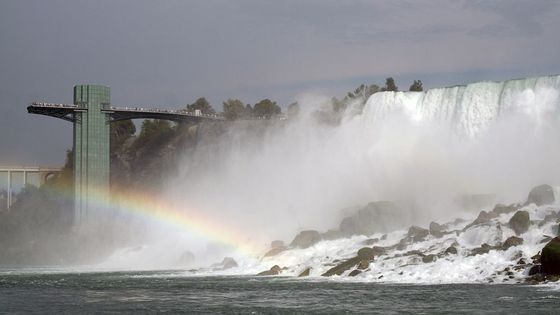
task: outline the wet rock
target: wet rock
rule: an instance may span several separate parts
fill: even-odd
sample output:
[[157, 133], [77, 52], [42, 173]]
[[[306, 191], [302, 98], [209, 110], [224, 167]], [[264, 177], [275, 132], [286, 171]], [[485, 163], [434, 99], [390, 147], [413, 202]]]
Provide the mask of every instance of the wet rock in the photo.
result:
[[449, 247], [445, 250], [444, 254], [449, 255], [451, 254], [456, 255], [458, 252], [456, 247], [455, 246], [451, 246]]
[[551, 236], [545, 235], [544, 235], [542, 239], [541, 239], [539, 243], [546, 243], [550, 242], [553, 238]]
[[501, 248], [502, 250], [506, 250], [510, 248], [511, 247], [518, 246], [522, 244], [523, 244], [523, 238], [518, 237], [514, 236], [510, 236], [502, 245]]
[[535, 264], [529, 269], [528, 274], [530, 276], [538, 274], [541, 272], [541, 265], [539, 264]]
[[428, 235], [430, 234], [429, 230], [416, 226], [411, 226], [408, 231], [407, 233], [407, 237], [409, 241], [414, 242], [419, 242], [425, 240]]
[[502, 215], [500, 214], [505, 214], [513, 212], [519, 209], [520, 205], [518, 204], [505, 205], [501, 204], [497, 204], [491, 212], [497, 216]]
[[540, 264], [541, 256], [540, 252], [535, 255], [531, 257], [533, 264]]
[[236, 261], [233, 258], [229, 257], [225, 257], [222, 261], [221, 263], [217, 263], [212, 265], [212, 267], [224, 270], [227, 269], [238, 267], [238, 265]]
[[372, 248], [372, 252], [374, 256], [380, 256], [385, 254], [387, 250], [385, 247], [377, 246], [373, 246]]
[[370, 261], [374, 259], [374, 252], [372, 248], [366, 247], [364, 247], [357, 251], [357, 257], [361, 258], [361, 259]]
[[356, 270], [358, 269], [351, 271], [349, 274], [350, 277], [354, 277], [360, 274], [361, 274], [362, 271], [360, 270]]
[[274, 247], [270, 249], [267, 253], [265, 253], [264, 257], [270, 257], [275, 256], [281, 253], [282, 252], [286, 251], [289, 248], [285, 246], [281, 246], [279, 247]]
[[282, 269], [277, 265], [272, 266], [269, 270], [258, 273], [257, 276], [271, 276], [278, 275], [280, 274]]
[[556, 237], [550, 241], [542, 250], [541, 255], [541, 266], [542, 264], [541, 273], [548, 275], [560, 275], [560, 237]]
[[541, 185], [533, 188], [530, 192], [527, 200], [525, 204], [528, 205], [533, 203], [539, 206], [550, 204], [553, 204], [555, 200], [553, 188], [549, 185]]
[[517, 265], [525, 265], [526, 263], [526, 261], [522, 258], [517, 261]]
[[528, 212], [523, 210], [521, 211], [517, 211], [512, 217], [509, 221], [508, 226], [514, 230], [517, 235], [523, 234], [524, 233], [529, 229], [530, 223], [530, 217]]
[[369, 235], [380, 232], [388, 232], [402, 227], [402, 210], [392, 202], [384, 201], [379, 201], [370, 203], [353, 215], [343, 219], [339, 227], [344, 236], [361, 235]]
[[490, 220], [496, 218], [497, 216], [498, 215], [492, 212], [481, 211], [476, 219], [471, 223], [466, 226], [463, 230], [464, 231], [468, 229], [473, 226], [479, 225], [480, 224], [484, 224], [490, 222]]
[[312, 268], [311, 267], [307, 267], [306, 269], [301, 272], [298, 276], [299, 277], [306, 277], [310, 275], [310, 272]]
[[437, 238], [439, 238], [443, 236], [444, 234], [444, 227], [441, 225], [435, 222], [431, 222], [429, 226], [429, 233], [433, 236]]
[[435, 262], [437, 260], [437, 256], [432, 254], [428, 255], [426, 255], [422, 257], [422, 262], [424, 263], [428, 263]]
[[320, 241], [321, 241], [321, 237], [318, 231], [314, 230], [307, 230], [299, 233], [290, 244], [291, 247], [306, 248], [307, 248], [315, 244]]
[[470, 256], [474, 256], [488, 253], [491, 249], [494, 249], [488, 244], [485, 243], [480, 246], [480, 247], [472, 249], [469, 255]]
[[331, 268], [321, 275], [326, 276], [341, 275], [346, 271], [358, 265], [362, 265], [368, 263], [374, 259], [373, 249], [368, 247], [364, 247], [359, 250], [356, 257], [351, 258]]
[[369, 260], [362, 260], [358, 263], [357, 268], [357, 269], [364, 270], [368, 268], [369, 268], [370, 262]]
[[328, 231], [321, 234], [321, 238], [324, 240], [334, 240], [339, 239], [345, 237], [344, 233], [338, 230], [328, 230]]
[[279, 248], [284, 247], [285, 247], [285, 245], [283, 241], [281, 240], [275, 240], [271, 242], [271, 249]]
[[335, 275], [340, 275], [346, 271], [356, 266], [361, 260], [362, 259], [358, 257], [354, 257], [354, 258], [349, 259], [331, 268], [321, 275], [327, 277]]

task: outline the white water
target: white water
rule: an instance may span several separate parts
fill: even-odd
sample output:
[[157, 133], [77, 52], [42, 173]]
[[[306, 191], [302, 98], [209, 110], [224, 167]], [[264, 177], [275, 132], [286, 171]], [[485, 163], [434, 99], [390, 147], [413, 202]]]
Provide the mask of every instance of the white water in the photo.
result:
[[[523, 201], [531, 187], [544, 183], [559, 185], [560, 140], [560, 76], [545, 77], [501, 82], [480, 82], [465, 86], [434, 89], [424, 92], [385, 92], [371, 95], [361, 115], [346, 117], [335, 127], [318, 124], [313, 118], [313, 111], [324, 105], [326, 98], [307, 96], [301, 97], [302, 114], [282, 126], [271, 127], [255, 140], [249, 131], [238, 126], [215, 143], [201, 145], [194, 153], [185, 157], [181, 174], [169, 183], [169, 197], [203, 211], [226, 226], [246, 232], [248, 239], [260, 241], [264, 248], [271, 239], [283, 239], [288, 243], [302, 229], [326, 230], [337, 227], [345, 213], [339, 209], [379, 200], [395, 200], [406, 210], [402, 218], [403, 230], [412, 224], [426, 226], [430, 221], [447, 222], [459, 216], [473, 220], [480, 209], [463, 210], [452, 203], [461, 194], [495, 193], [497, 203]], [[511, 259], [519, 250], [524, 258], [534, 256], [544, 244], [538, 243], [543, 235], [551, 235], [552, 224], [539, 227], [535, 224], [522, 236], [526, 242], [518, 248], [467, 257], [468, 250], [484, 243], [502, 242], [513, 233], [505, 224], [510, 213], [493, 221], [501, 224], [501, 233], [494, 226], [473, 228], [459, 234], [425, 241], [405, 250], [422, 249], [428, 253], [439, 253], [453, 242], [459, 243], [459, 255], [446, 257], [429, 264], [418, 263], [418, 258], [376, 259], [368, 271], [353, 279], [372, 281], [435, 283], [460, 282], [483, 282], [491, 278], [501, 281], [495, 272], [516, 262]], [[127, 249], [117, 253], [103, 265], [110, 268], [168, 268], [178, 266], [177, 261], [184, 250], [192, 251], [198, 259], [195, 267], [206, 266], [224, 256], [233, 256], [241, 266], [225, 271], [199, 270], [197, 274], [255, 274], [277, 264], [288, 268], [283, 275], [296, 275], [307, 266], [313, 266], [312, 277], [325, 272], [333, 260], [354, 256], [366, 236], [323, 242], [304, 250], [292, 250], [264, 260], [249, 258], [227, 248], [209, 254], [202, 235], [150, 226], [154, 241], [139, 248]], [[401, 239], [405, 230], [392, 232], [379, 246], [393, 245]], [[529, 207], [532, 219], [541, 218], [552, 209]], [[522, 272], [516, 272], [516, 278], [522, 277]]]

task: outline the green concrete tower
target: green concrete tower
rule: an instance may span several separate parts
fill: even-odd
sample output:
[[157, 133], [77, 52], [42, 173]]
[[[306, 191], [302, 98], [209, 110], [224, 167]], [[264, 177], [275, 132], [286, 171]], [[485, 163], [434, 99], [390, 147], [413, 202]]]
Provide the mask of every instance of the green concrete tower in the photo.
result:
[[110, 87], [95, 85], [79, 85], [74, 87], [74, 104], [80, 108], [74, 112], [75, 117], [74, 128], [74, 164], [75, 170], [74, 174], [75, 186], [74, 190], [75, 210], [75, 225], [91, 220], [98, 213], [108, 206], [109, 198], [109, 188], [110, 166], [109, 153], [110, 129], [109, 125], [110, 115], [101, 110], [110, 110]]

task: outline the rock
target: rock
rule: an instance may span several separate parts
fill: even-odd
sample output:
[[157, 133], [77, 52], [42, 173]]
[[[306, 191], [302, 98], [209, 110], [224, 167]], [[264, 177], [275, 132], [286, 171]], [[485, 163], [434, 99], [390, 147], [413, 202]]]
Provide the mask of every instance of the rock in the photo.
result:
[[315, 244], [321, 240], [321, 237], [318, 231], [314, 230], [307, 230], [299, 233], [290, 244], [291, 247], [306, 248], [307, 248]]
[[435, 262], [437, 258], [436, 255], [430, 254], [431, 255], [426, 255], [422, 257], [422, 262], [424, 263], [428, 263]]
[[284, 251], [288, 249], [289, 248], [285, 246], [282, 246], [278, 247], [274, 247], [271, 249], [266, 253], [265, 253], [264, 257], [270, 257], [275, 256]]
[[542, 250], [541, 255], [541, 266], [542, 264], [541, 273], [548, 275], [560, 275], [560, 237], [556, 237], [547, 244], [545, 246]]
[[546, 243], [550, 242], [553, 238], [553, 237], [546, 235], [544, 235], [542, 239], [541, 239], [539, 243]]
[[521, 258], [517, 261], [517, 265], [525, 265], [526, 263], [526, 261], [522, 258]]
[[511, 247], [518, 246], [522, 244], [523, 244], [523, 238], [518, 237], [514, 236], [510, 236], [502, 245], [501, 248], [502, 250], [506, 250], [510, 248]]
[[366, 247], [364, 247], [359, 250], [358, 249], [357, 257], [361, 258], [359, 259], [370, 261], [374, 259], [374, 252], [372, 248]]
[[362, 242], [363, 245], [372, 245], [378, 242], [380, 240], [377, 238], [369, 238], [371, 239], [367, 239]]
[[182, 265], [188, 265], [192, 264], [195, 260], [195, 256], [192, 252], [188, 251], [186, 251], [180, 256], [179, 261], [179, 263]]
[[411, 226], [408, 231], [407, 236], [412, 242], [419, 242], [425, 240], [426, 237], [430, 234], [429, 230], [416, 226]]
[[533, 203], [539, 206], [550, 204], [553, 204], [555, 200], [553, 188], [549, 185], [541, 185], [533, 188], [530, 192], [526, 201], [525, 206]]
[[258, 273], [257, 276], [271, 276], [280, 274], [282, 269], [277, 265], [272, 266], [269, 270]]
[[385, 201], [379, 201], [370, 203], [353, 215], [343, 219], [339, 227], [344, 236], [361, 235], [370, 235], [376, 233], [386, 233], [397, 229], [402, 228], [402, 218], [403, 214], [401, 209], [391, 202]]
[[380, 256], [385, 254], [386, 253], [386, 249], [385, 247], [377, 246], [373, 246], [372, 251], [373, 255], [376, 256]]
[[541, 271], [541, 265], [539, 264], [535, 264], [529, 269], [528, 274], [530, 276], [537, 274], [539, 274]]
[[312, 268], [311, 267], [307, 267], [306, 269], [301, 272], [298, 276], [299, 277], [306, 277], [310, 275], [310, 272]]
[[451, 246], [449, 247], [445, 250], [444, 254], [448, 255], [451, 254], [456, 255], [458, 252], [456, 248], [457, 247]]
[[357, 265], [361, 260], [362, 259], [358, 257], [354, 257], [354, 258], [349, 259], [331, 268], [321, 275], [327, 277], [335, 275], [341, 275], [341, 274]]
[[529, 229], [530, 223], [530, 217], [528, 212], [521, 210], [523, 211], [518, 211], [513, 215], [508, 224], [510, 228], [512, 228], [518, 236], [519, 235], [524, 233]]
[[531, 257], [533, 264], [540, 264], [541, 259], [541, 255], [540, 252], [535, 255]]
[[472, 249], [470, 255], [468, 256], [474, 256], [488, 253], [492, 248], [491, 246], [485, 243], [480, 246], [480, 247]]
[[476, 219], [471, 223], [466, 226], [463, 230], [464, 231], [473, 226], [490, 222], [490, 220], [496, 218], [497, 216], [498, 215], [492, 212], [481, 211]]
[[513, 212], [519, 209], [520, 205], [516, 204], [506, 205], [501, 204], [497, 204], [491, 212], [497, 216], [502, 215], [500, 214], [505, 214]]
[[366, 260], [362, 260], [358, 263], [357, 268], [357, 269], [364, 270], [368, 268], [369, 268], [370, 262], [371, 261]]
[[350, 277], [354, 277], [360, 274], [362, 271], [356, 269], [356, 270], [351, 271], [349, 274]]
[[431, 222], [429, 226], [429, 233], [435, 237], [439, 238], [443, 236], [444, 227], [441, 225], [435, 222]]
[[221, 269], [223, 270], [233, 268], [238, 266], [237, 262], [232, 258], [230, 257], [225, 257], [222, 261], [221, 263], [217, 263], [212, 265], [212, 267]]
[[321, 238], [324, 240], [332, 240], [339, 239], [345, 237], [344, 233], [340, 232], [342, 231], [334, 230], [328, 230], [328, 231], [321, 234]]
[[285, 247], [285, 245], [283, 241], [281, 240], [275, 240], [271, 242], [271, 249], [279, 248], [284, 247]]

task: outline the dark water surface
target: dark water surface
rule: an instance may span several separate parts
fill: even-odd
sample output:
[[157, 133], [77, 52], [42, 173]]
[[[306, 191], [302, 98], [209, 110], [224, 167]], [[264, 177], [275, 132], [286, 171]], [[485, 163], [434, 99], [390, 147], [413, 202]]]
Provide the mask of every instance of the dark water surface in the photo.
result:
[[326, 313], [343, 314], [367, 313], [372, 314], [447, 314], [451, 313], [474, 314], [560, 314], [560, 292], [551, 288], [519, 285], [405, 285], [301, 280], [289, 278], [217, 277], [179, 277], [169, 272], [113, 272], [109, 273], [42, 273], [12, 274], [0, 273], [0, 313], [32, 313], [51, 314], [70, 313], [74, 314], [127, 312], [132, 313], [185, 313], [295, 314]]

